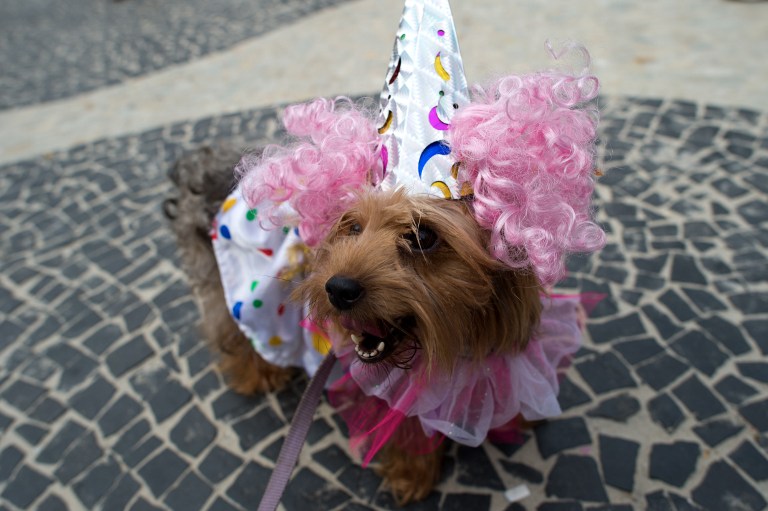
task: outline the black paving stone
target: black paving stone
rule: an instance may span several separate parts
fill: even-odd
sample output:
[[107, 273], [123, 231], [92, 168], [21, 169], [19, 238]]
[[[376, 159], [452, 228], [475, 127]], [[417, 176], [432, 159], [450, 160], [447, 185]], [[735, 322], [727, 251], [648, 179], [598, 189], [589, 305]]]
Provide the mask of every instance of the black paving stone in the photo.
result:
[[243, 460], [237, 456], [218, 446], [214, 446], [199, 465], [199, 469], [203, 476], [213, 483], [219, 483], [231, 474], [237, 468], [243, 465]]
[[213, 489], [202, 479], [191, 471], [167, 496], [164, 501], [171, 509], [175, 509], [189, 511], [196, 511], [203, 508], [207, 500], [213, 492]]
[[750, 224], [757, 225], [764, 223], [768, 218], [768, 207], [764, 200], [752, 200], [736, 208], [738, 213]]
[[20, 461], [24, 459], [24, 453], [20, 449], [13, 445], [7, 445], [0, 454], [0, 482], [4, 482], [8, 480], [12, 473], [19, 463]]
[[[257, 509], [272, 471], [253, 462], [249, 462], [232, 485], [226, 490], [226, 495], [236, 503], [246, 509]], [[310, 506], [305, 509], [311, 509]]]
[[58, 496], [54, 494], [50, 494], [40, 503], [36, 509], [36, 511], [70, 511], [63, 499]]
[[462, 511], [471, 510], [490, 509], [491, 501], [491, 496], [467, 493], [458, 494], [454, 493], [452, 494], [446, 494], [441, 506], [441, 510], [448, 511]]
[[22, 370], [21, 374], [40, 383], [45, 383], [51, 376], [57, 372], [57, 366], [49, 360], [43, 357], [31, 359], [28, 365]]
[[641, 377], [643, 381], [657, 391], [665, 387], [676, 380], [688, 370], [689, 366], [676, 358], [665, 353], [643, 364], [636, 369], [637, 374]]
[[352, 463], [342, 470], [338, 477], [338, 481], [346, 487], [354, 497], [366, 501], [371, 501], [375, 496], [381, 485], [381, 479], [374, 470], [369, 469], [364, 469], [356, 464]]
[[673, 313], [678, 320], [685, 322], [698, 316], [685, 301], [681, 298], [682, 297], [671, 288], [659, 297], [660, 302], [665, 305], [667, 309]]
[[180, 450], [194, 457], [201, 453], [214, 439], [217, 433], [217, 429], [205, 416], [197, 407], [191, 407], [171, 431], [170, 439]]
[[638, 314], [633, 312], [633, 314], [607, 321], [603, 323], [588, 323], [587, 327], [592, 341], [598, 344], [605, 343], [619, 339], [644, 334], [645, 330]]
[[125, 473], [120, 478], [114, 487], [107, 493], [102, 506], [103, 510], [112, 510], [127, 509], [127, 505], [134, 497], [140, 488], [139, 483], [134, 479], [130, 473]]
[[704, 420], [721, 413], [725, 412], [725, 408], [713, 393], [700, 381], [696, 375], [693, 375], [672, 389], [675, 395], [698, 420]]
[[87, 509], [93, 509], [96, 505], [105, 495], [109, 489], [113, 486], [120, 476], [121, 469], [115, 460], [110, 459], [106, 462], [95, 466], [88, 474], [73, 485], [74, 492]]
[[729, 298], [732, 304], [738, 309], [747, 314], [757, 314], [764, 313], [768, 308], [768, 292], [746, 292], [730, 296]]
[[118, 432], [140, 414], [143, 409], [141, 405], [128, 395], [122, 395], [116, 400], [102, 416], [98, 419], [98, 423], [103, 435], [106, 437]]
[[690, 442], [679, 441], [671, 444], [664, 444], [658, 443], [653, 445], [650, 453], [649, 477], [656, 480], [660, 480], [677, 487], [682, 487], [695, 470], [701, 450], [698, 444]]
[[23, 438], [32, 445], [38, 445], [43, 438], [48, 434], [48, 429], [37, 426], [33, 424], [25, 424], [17, 427], [16, 432]]
[[755, 481], [763, 481], [768, 480], [768, 459], [766, 459], [765, 454], [760, 452], [755, 446], [746, 439], [741, 445], [731, 453], [730, 457], [732, 461]]
[[742, 431], [744, 427], [739, 424], [735, 424], [727, 419], [715, 419], [708, 422], [693, 427], [694, 433], [705, 442], [708, 446], [713, 447], [732, 437]]
[[28, 509], [36, 499], [38, 499], [53, 482], [51, 479], [26, 466], [22, 466], [11, 481], [10, 480], [0, 495], [10, 503], [23, 509]]
[[715, 343], [708, 338], [705, 334], [699, 331], [690, 331], [670, 344], [672, 349], [697, 369], [708, 376], [712, 376], [722, 365], [729, 358], [727, 354], [720, 350]]
[[115, 392], [115, 387], [102, 377], [97, 375], [89, 386], [78, 392], [70, 399], [70, 404], [72, 408], [88, 419], [93, 419], [105, 406], [111, 399]]
[[156, 419], [159, 423], [165, 421], [191, 400], [192, 395], [185, 387], [175, 380], [168, 380], [148, 402], [154, 414]]
[[685, 419], [684, 413], [671, 397], [666, 394], [659, 394], [648, 402], [647, 407], [653, 421], [658, 424], [669, 433], [674, 432]]
[[139, 335], [115, 350], [107, 356], [106, 362], [113, 375], [117, 376], [121, 376], [151, 356], [154, 352], [145, 339], [143, 335]]
[[48, 464], [55, 463], [61, 460], [64, 454], [72, 445], [87, 429], [76, 422], [70, 420], [66, 423], [60, 429], [36, 458], [37, 462]]
[[581, 503], [573, 501], [559, 501], [557, 502], [545, 502], [540, 505], [535, 509], [538, 511], [583, 511], [584, 509]]
[[70, 447], [54, 474], [62, 483], [66, 484], [78, 476], [92, 465], [105, 453], [92, 432], [88, 432]]
[[641, 406], [640, 402], [633, 397], [627, 394], [620, 394], [622, 395], [607, 399], [599, 403], [598, 406], [588, 411], [587, 414], [590, 417], [597, 417], [610, 419], [619, 422], [626, 422], [629, 418], [633, 416], [640, 410]]
[[128, 466], [135, 467], [148, 459], [153, 452], [160, 448], [163, 444], [162, 440], [156, 436], [153, 435], [139, 442], [135, 445], [123, 455], [123, 459]]
[[537, 445], [540, 453], [543, 458], [548, 458], [553, 455], [568, 449], [580, 446], [588, 445], [592, 443], [591, 437], [586, 422], [580, 417], [555, 420], [548, 420], [535, 428]]
[[590, 396], [574, 383], [566, 375], [560, 383], [560, 390], [558, 396], [558, 401], [564, 411], [591, 401]]
[[580, 501], [599, 502], [607, 502], [608, 498], [600, 476], [597, 464], [593, 458], [583, 456], [567, 455], [561, 455], [557, 460], [549, 475], [545, 490], [548, 497], [558, 497], [564, 499], [572, 499]]
[[621, 354], [624, 359], [631, 364], [635, 365], [659, 354], [664, 349], [652, 338], [643, 338], [645, 339], [632, 340], [614, 344], [614, 349]]
[[264, 398], [260, 396], [256, 397], [246, 397], [238, 394], [230, 390], [228, 390], [216, 399], [213, 403], [213, 410], [215, 418], [221, 420], [228, 420], [239, 417], [254, 410], [263, 402]]
[[262, 456], [276, 463], [280, 453], [285, 437], [279, 437], [273, 442], [261, 451]]
[[500, 459], [499, 462], [506, 473], [518, 479], [520, 479], [533, 484], [541, 484], [544, 480], [544, 475], [538, 470], [530, 466], [523, 463], [508, 461], [504, 459]]
[[577, 369], [585, 381], [595, 393], [600, 394], [623, 388], [636, 387], [637, 385], [628, 369], [613, 352], [608, 352], [583, 361], [575, 365]]
[[97, 355], [101, 355], [115, 343], [123, 334], [121, 330], [117, 325], [111, 324], [107, 324], [100, 328], [83, 341], [83, 345]]
[[344, 468], [352, 463], [352, 461], [346, 453], [341, 448], [336, 445], [331, 445], [313, 454], [312, 458], [330, 472], [336, 474]]
[[634, 486], [635, 469], [637, 457], [640, 446], [638, 442], [626, 440], [622, 438], [600, 435], [598, 440], [601, 464], [605, 482], [608, 485], [632, 493]]
[[309, 429], [307, 436], [307, 442], [311, 445], [315, 444], [322, 439], [328, 434], [332, 432], [333, 430], [326, 420], [319, 418], [314, 420]]
[[668, 259], [667, 253], [653, 257], [634, 257], [632, 260], [636, 268], [646, 271], [653, 274], [657, 274], [661, 273]]
[[704, 480], [693, 490], [692, 495], [694, 501], [706, 509], [730, 509], [761, 510], [765, 508], [766, 504], [765, 498], [737, 473], [727, 462], [717, 461], [709, 466]]
[[740, 374], [747, 378], [763, 383], [768, 383], [768, 363], [764, 362], [740, 362], [736, 364]]
[[28, 410], [32, 405], [46, 393], [45, 388], [39, 386], [22, 380], [15, 380], [2, 394], [2, 399], [12, 406], [23, 412]]
[[221, 388], [222, 384], [218, 376], [212, 369], [200, 377], [193, 387], [194, 393], [199, 399], [204, 399], [211, 393], [216, 390]]
[[699, 325], [733, 355], [740, 355], [749, 352], [751, 348], [738, 327], [726, 320], [718, 316], [715, 316], [699, 321]]
[[242, 451], [246, 451], [258, 443], [262, 439], [285, 426], [284, 422], [278, 417], [273, 409], [269, 408], [264, 408], [253, 416], [245, 419], [233, 424], [232, 429], [237, 433], [239, 441], [239, 445]]
[[457, 481], [462, 484], [473, 487], [480, 487], [503, 491], [505, 487], [483, 448], [475, 448], [459, 445], [457, 452], [457, 470], [458, 472]]
[[757, 394], [757, 390], [753, 387], [747, 384], [734, 375], [727, 375], [714, 386], [718, 393], [731, 403], [738, 405], [747, 399]]
[[698, 265], [693, 257], [684, 255], [676, 254], [673, 259], [671, 274], [672, 280], [676, 282], [706, 285], [707, 283], [706, 277], [698, 267]]
[[754, 428], [763, 433], [768, 432], [768, 399], [763, 399], [763, 400], [740, 407], [739, 412]]
[[752, 338], [757, 344], [764, 355], [768, 355], [768, 320], [760, 319], [748, 320], [743, 322], [744, 327]]
[[653, 323], [661, 337], [668, 339], [679, 333], [683, 329], [671, 320], [669, 316], [661, 311], [655, 306], [649, 304], [642, 307], [642, 310], [645, 316]]
[[154, 496], [159, 497], [169, 488], [173, 485], [176, 481], [189, 467], [188, 463], [171, 450], [166, 448], [150, 460], [142, 467], [139, 469], [138, 473], [152, 492]]

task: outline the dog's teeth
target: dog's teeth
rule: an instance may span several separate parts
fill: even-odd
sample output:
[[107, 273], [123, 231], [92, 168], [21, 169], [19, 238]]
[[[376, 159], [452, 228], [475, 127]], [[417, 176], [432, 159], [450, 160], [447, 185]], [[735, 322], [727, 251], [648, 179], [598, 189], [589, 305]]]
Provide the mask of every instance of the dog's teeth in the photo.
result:
[[362, 340], [362, 337], [358, 336], [355, 334], [351, 334], [351, 338], [355, 345], [359, 345]]
[[380, 352], [384, 351], [385, 347], [385, 343], [382, 341], [378, 344], [377, 349]]
[[361, 350], [360, 350], [359, 346], [356, 345], [354, 349], [355, 349], [356, 353], [361, 354]]

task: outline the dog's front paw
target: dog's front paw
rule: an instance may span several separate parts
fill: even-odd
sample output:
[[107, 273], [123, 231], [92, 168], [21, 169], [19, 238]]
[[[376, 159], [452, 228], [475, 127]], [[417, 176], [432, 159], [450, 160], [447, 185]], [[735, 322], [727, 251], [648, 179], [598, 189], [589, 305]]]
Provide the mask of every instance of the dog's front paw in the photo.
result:
[[397, 504], [403, 506], [412, 502], [422, 500], [428, 496], [439, 480], [443, 453], [442, 447], [430, 453], [421, 455], [414, 455], [391, 446], [386, 449], [384, 459], [377, 472], [383, 477], [385, 486], [393, 495]]

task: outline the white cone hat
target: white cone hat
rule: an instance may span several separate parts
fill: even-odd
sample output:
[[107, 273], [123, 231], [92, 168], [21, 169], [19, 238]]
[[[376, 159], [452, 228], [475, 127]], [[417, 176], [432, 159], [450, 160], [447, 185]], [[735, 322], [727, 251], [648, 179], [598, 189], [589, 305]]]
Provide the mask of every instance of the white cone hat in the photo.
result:
[[382, 139], [382, 161], [384, 172], [381, 188], [385, 190], [404, 187], [412, 194], [427, 194], [448, 198], [456, 198], [463, 194], [460, 186], [456, 179], [457, 171], [444, 138], [455, 110], [469, 103], [468, 89], [452, 16], [448, 0], [406, 0], [402, 18], [396, 36], [392, 57], [381, 97], [381, 107], [378, 126]]

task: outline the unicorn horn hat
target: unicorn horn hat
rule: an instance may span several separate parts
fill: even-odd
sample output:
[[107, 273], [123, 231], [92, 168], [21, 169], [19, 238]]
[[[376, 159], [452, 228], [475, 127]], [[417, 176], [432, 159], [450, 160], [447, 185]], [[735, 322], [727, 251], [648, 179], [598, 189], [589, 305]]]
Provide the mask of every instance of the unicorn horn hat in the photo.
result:
[[445, 139], [455, 110], [469, 104], [469, 94], [451, 11], [447, 0], [407, 0], [397, 32], [387, 76], [381, 95], [378, 133], [382, 135], [381, 153], [383, 180], [380, 185], [384, 191], [403, 186], [412, 193], [425, 193], [447, 198], [458, 197], [461, 191], [458, 186], [456, 162], [450, 157], [451, 150]]
[[588, 53], [578, 48], [587, 61], [582, 72], [574, 73], [552, 70], [500, 78], [483, 87], [475, 87], [470, 101], [448, 0], [406, 0], [381, 98], [378, 119], [346, 98], [322, 99], [286, 108], [282, 119], [287, 132], [298, 140], [290, 146], [268, 146], [260, 158], [246, 156], [238, 166], [244, 198], [257, 209], [263, 226], [297, 225], [301, 238], [310, 248], [320, 243], [333, 225], [365, 190], [391, 191], [402, 187], [410, 194], [446, 198], [471, 198], [476, 222], [490, 232], [489, 253], [513, 269], [532, 269], [545, 287], [565, 276], [565, 258], [568, 253], [596, 251], [606, 243], [603, 230], [592, 221], [591, 198], [594, 186], [595, 152], [598, 80], [588, 72]]

